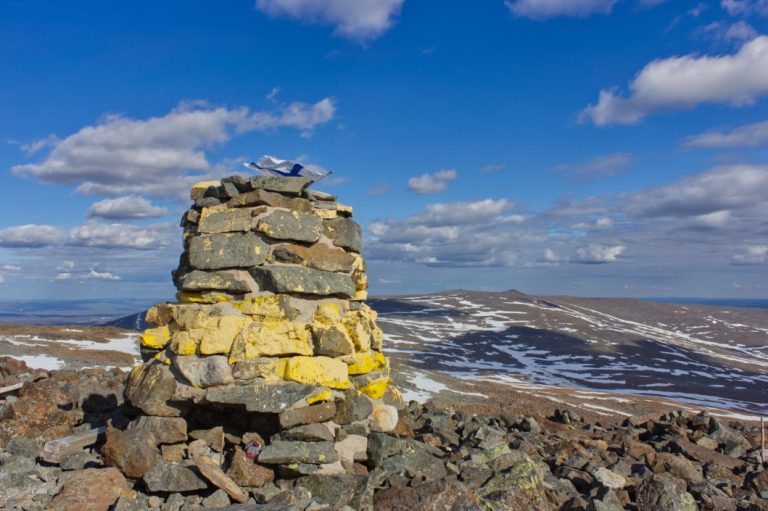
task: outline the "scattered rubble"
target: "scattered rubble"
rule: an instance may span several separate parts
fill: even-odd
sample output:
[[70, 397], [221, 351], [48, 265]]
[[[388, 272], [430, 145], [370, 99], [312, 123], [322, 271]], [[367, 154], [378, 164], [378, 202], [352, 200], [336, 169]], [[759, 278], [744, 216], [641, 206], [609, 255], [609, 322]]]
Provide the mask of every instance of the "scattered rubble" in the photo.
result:
[[[337, 414], [305, 417], [304, 423], [264, 436], [263, 424], [241, 422], [244, 416], [167, 418], [149, 417], [117, 396], [126, 373], [95, 370], [75, 375], [55, 370], [39, 381], [28, 381], [0, 407], [0, 421], [12, 437], [0, 448], [0, 509], [33, 511], [46, 509], [139, 510], [247, 509], [251, 510], [388, 509], [413, 511], [440, 509], [485, 510], [709, 510], [759, 511], [768, 509], [768, 474], [760, 455], [758, 426], [739, 422], [727, 423], [706, 413], [670, 412], [654, 420], [626, 419], [623, 423], [601, 424], [580, 419], [573, 410], [563, 409], [548, 417], [512, 412], [483, 416], [410, 402], [401, 412], [394, 432], [373, 432], [357, 420], [340, 425]], [[94, 442], [52, 464], [43, 460], [44, 445], [51, 442], [58, 415], [49, 413], [41, 419], [33, 415], [51, 401], [46, 393], [59, 398], [53, 406], [61, 413], [75, 413], [71, 425], [59, 431], [75, 435], [109, 425], [106, 435], [94, 435]], [[77, 409], [68, 410], [72, 403], [63, 398], [68, 387], [95, 388], [94, 382], [115, 389], [114, 406], [95, 413]], [[215, 420], [225, 425], [205, 428], [203, 420]], [[6, 370], [10, 359], [0, 357], [0, 371]], [[567, 415], [572, 418], [566, 425], [560, 421]]]

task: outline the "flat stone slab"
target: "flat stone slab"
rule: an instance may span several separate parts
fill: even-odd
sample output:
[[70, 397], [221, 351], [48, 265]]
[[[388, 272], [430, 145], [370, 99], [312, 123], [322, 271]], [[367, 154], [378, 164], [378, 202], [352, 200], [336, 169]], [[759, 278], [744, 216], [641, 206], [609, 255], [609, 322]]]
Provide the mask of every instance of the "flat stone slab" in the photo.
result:
[[202, 357], [193, 356], [177, 356], [173, 358], [173, 364], [192, 386], [204, 388], [221, 385], [234, 384], [235, 381], [232, 374], [232, 368], [229, 364], [226, 356], [222, 355], [218, 355]]
[[274, 192], [299, 195], [308, 187], [311, 182], [310, 178], [302, 177], [254, 176], [250, 178], [249, 184], [252, 189], [261, 189]]
[[306, 405], [306, 398], [318, 393], [322, 388], [287, 381], [285, 382], [259, 382], [246, 385], [234, 386], [214, 387], [207, 390], [206, 395], [206, 400], [211, 403], [234, 405], [244, 405], [247, 411], [265, 413], [279, 413], [296, 406]]
[[262, 206], [254, 208], [243, 208], [233, 209], [213, 207], [204, 208], [201, 213], [198, 223], [198, 232], [205, 233], [248, 232], [252, 230], [255, 222], [254, 217], [266, 211], [266, 207]]
[[355, 297], [356, 289], [352, 278], [348, 275], [323, 271], [297, 266], [271, 266], [269, 267], [256, 267], [249, 269], [250, 273], [259, 286], [261, 290], [277, 293], [292, 293], [331, 296], [340, 296], [351, 299]]
[[157, 464], [142, 477], [147, 487], [150, 492], [189, 492], [205, 489], [209, 486], [204, 480], [200, 478], [196, 472], [189, 468], [184, 466], [172, 463], [161, 462]]
[[275, 210], [266, 216], [260, 218], [256, 226], [255, 230], [275, 239], [314, 243], [319, 240], [320, 236], [323, 231], [323, 224], [321, 219], [314, 215], [292, 211]]
[[333, 442], [276, 441], [264, 447], [259, 455], [258, 459], [260, 463], [271, 464], [290, 464], [294, 463], [317, 464], [326, 464], [338, 462], [338, 455], [335, 450]]
[[362, 244], [362, 229], [354, 220], [344, 217], [337, 217], [335, 218], [327, 219], [323, 221], [324, 233], [332, 242], [334, 245], [351, 250], [356, 252], [360, 252]]
[[288, 263], [299, 264], [312, 268], [324, 271], [349, 273], [354, 269], [356, 257], [340, 248], [335, 248], [319, 243], [308, 247], [303, 245], [296, 244], [284, 243], [272, 247], [271, 255], [276, 261]]
[[215, 270], [225, 268], [245, 268], [263, 264], [266, 260], [270, 247], [258, 236], [252, 233], [225, 233], [223, 234], [212, 234], [193, 237], [190, 242], [189, 253], [189, 262], [192, 267], [201, 270]]
[[295, 197], [287, 197], [284, 195], [260, 189], [245, 193], [237, 196], [227, 202], [227, 207], [245, 207], [263, 205], [300, 211], [305, 212], [311, 211], [312, 207], [311, 202], [306, 199]]
[[258, 291], [258, 287], [246, 271], [242, 270], [224, 270], [212, 272], [198, 270], [194, 270], [181, 277], [181, 289], [184, 291], [200, 291], [215, 290], [227, 292], [234, 294], [242, 294]]
[[215, 462], [211, 458], [204, 456], [199, 456], [194, 458], [194, 462], [202, 475], [215, 486], [223, 490], [234, 500], [238, 502], [243, 503], [247, 501], [248, 497], [231, 478], [227, 476]]

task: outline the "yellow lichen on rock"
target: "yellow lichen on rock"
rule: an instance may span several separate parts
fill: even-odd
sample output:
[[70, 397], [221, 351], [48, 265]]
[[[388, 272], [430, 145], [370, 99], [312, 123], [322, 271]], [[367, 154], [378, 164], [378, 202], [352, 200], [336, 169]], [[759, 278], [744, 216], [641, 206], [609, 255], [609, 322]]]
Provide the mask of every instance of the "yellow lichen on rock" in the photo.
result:
[[290, 309], [290, 298], [284, 295], [269, 294], [267, 295], [260, 295], [247, 297], [241, 301], [234, 304], [235, 307], [245, 314], [252, 316], [256, 319], [272, 319], [277, 320], [288, 319], [288, 312]]
[[161, 326], [159, 327], [146, 329], [141, 336], [141, 344], [146, 347], [152, 349], [160, 349], [164, 348], [170, 339], [171, 335], [168, 326]]
[[201, 355], [225, 354], [229, 353], [235, 338], [242, 328], [248, 324], [250, 320], [244, 317], [231, 315], [226, 315], [218, 318], [218, 322], [216, 328], [207, 329], [200, 342], [199, 349]]
[[340, 360], [329, 357], [320, 356], [316, 357], [299, 356], [289, 358], [286, 366], [285, 379], [288, 380], [306, 384], [317, 384], [336, 389], [347, 389], [352, 387], [352, 383], [349, 379], [347, 365]]
[[210, 304], [233, 301], [233, 297], [222, 293], [208, 292], [180, 291], [176, 293], [176, 297], [179, 302], [186, 303], [191, 303]]
[[153, 305], [147, 312], [145, 316], [145, 321], [148, 323], [155, 324], [159, 326], [165, 326], [172, 321], [172, 312], [174, 305], [166, 302]]
[[385, 356], [380, 352], [359, 352], [345, 358], [348, 364], [348, 373], [351, 375], [359, 375], [364, 374], [387, 367], [388, 366], [388, 362]]
[[390, 381], [389, 377], [384, 377], [373, 381], [363, 386], [358, 388], [359, 391], [365, 394], [374, 399], [379, 399], [384, 395], [387, 390], [389, 386]]
[[310, 405], [320, 402], [331, 401], [333, 398], [333, 392], [329, 389], [324, 389], [319, 392], [306, 398], [307, 404]]
[[197, 351], [198, 342], [201, 331], [190, 330], [188, 331], [180, 331], [174, 332], [171, 338], [170, 349], [175, 353], [179, 355], [194, 355]]
[[235, 338], [229, 358], [230, 364], [238, 361], [267, 356], [313, 355], [313, 348], [310, 334], [303, 324], [299, 324], [283, 320], [266, 320], [268, 321], [253, 322], [243, 327]]
[[364, 310], [365, 305], [358, 310], [354, 311], [350, 311], [344, 321], [345, 327], [350, 337], [353, 341], [358, 351], [370, 351], [371, 347], [371, 342], [372, 332], [370, 326], [370, 322], [368, 318], [368, 313]]
[[209, 187], [216, 187], [221, 185], [221, 181], [208, 180], [210, 181], [203, 181], [193, 184], [191, 188], [190, 196], [192, 200], [201, 199], [206, 191]]

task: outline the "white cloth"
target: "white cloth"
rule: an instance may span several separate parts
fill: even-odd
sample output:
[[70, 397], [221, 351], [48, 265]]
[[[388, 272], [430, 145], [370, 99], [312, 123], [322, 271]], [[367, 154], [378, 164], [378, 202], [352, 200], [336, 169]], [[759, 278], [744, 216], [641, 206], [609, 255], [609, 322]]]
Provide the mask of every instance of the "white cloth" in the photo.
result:
[[331, 174], [331, 172], [321, 167], [314, 165], [303, 165], [294, 161], [278, 159], [268, 155], [261, 158], [258, 162], [244, 163], [244, 166], [250, 169], [266, 175], [272, 175], [284, 177], [297, 177], [301, 176], [310, 178], [313, 181], [317, 181]]

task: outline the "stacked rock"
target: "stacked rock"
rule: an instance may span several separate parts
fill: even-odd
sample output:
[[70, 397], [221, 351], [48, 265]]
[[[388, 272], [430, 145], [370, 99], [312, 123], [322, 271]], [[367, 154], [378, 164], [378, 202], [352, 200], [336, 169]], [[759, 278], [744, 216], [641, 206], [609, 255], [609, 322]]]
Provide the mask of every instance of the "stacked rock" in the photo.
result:
[[184, 251], [172, 278], [178, 290], [176, 302], [156, 304], [147, 312], [146, 321], [158, 326], [145, 330], [140, 340], [144, 364], [133, 369], [126, 388], [126, 397], [147, 416], [184, 417], [191, 427], [222, 427], [241, 440], [251, 434], [268, 440], [259, 445], [257, 461], [285, 475], [353, 472], [354, 461], [365, 457], [367, 434], [371, 431], [391, 431], [397, 423], [397, 405], [403, 403], [396, 389], [390, 386], [388, 360], [381, 351], [383, 334], [376, 324], [376, 313], [365, 304], [367, 283], [361, 249], [361, 228], [352, 218], [352, 208], [339, 203], [329, 194], [308, 190], [309, 180], [301, 177], [235, 176], [218, 181], [194, 184], [191, 194], [194, 204], [182, 217]]

